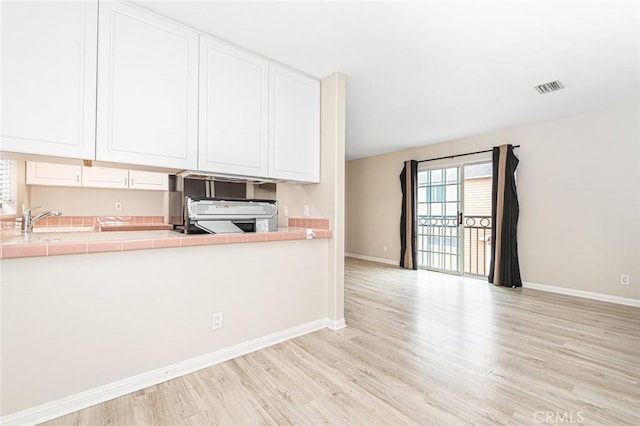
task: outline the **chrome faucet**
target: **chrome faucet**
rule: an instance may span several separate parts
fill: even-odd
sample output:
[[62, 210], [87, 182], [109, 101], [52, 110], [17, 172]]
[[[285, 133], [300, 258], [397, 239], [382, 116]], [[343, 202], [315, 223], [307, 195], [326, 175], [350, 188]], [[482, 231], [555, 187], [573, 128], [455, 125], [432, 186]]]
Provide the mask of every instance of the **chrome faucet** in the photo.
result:
[[[34, 217], [31, 216], [32, 209], [24, 209], [22, 217], [21, 231], [23, 234], [30, 235], [33, 231], [33, 224], [43, 218], [51, 216], [59, 216], [63, 213], [56, 211], [47, 211], [40, 214]], [[40, 207], [35, 208], [41, 208]]]

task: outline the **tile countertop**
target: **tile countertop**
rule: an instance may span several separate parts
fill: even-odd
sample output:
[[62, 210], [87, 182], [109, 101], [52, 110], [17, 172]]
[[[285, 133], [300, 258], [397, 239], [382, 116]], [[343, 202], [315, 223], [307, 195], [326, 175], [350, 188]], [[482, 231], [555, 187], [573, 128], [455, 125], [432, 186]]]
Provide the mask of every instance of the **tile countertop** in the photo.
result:
[[[269, 242], [287, 240], [306, 240], [306, 228], [289, 227], [290, 228], [280, 228], [276, 231], [267, 233], [224, 234], [186, 235], [173, 231], [159, 230], [137, 231], [89, 232], [44, 232], [34, 233], [30, 240], [25, 241], [19, 231], [13, 230], [0, 232], [0, 258], [4, 259], [105, 252], [183, 247], [240, 243]], [[316, 238], [332, 238], [332, 231], [327, 229], [313, 229]]]

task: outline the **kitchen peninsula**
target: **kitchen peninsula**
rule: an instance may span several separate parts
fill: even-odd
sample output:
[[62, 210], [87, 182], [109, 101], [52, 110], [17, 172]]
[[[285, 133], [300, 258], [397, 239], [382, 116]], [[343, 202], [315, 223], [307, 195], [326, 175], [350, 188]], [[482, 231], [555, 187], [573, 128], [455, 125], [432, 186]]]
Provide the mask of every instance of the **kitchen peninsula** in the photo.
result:
[[[135, 226], [119, 226], [99, 225], [96, 230], [108, 229], [110, 232], [74, 232], [75, 227], [46, 227], [36, 228], [36, 233], [27, 237], [19, 232], [16, 228], [0, 231], [0, 259], [80, 254], [120, 251], [187, 247], [244, 243], [270, 242], [322, 238], [331, 238], [332, 233], [328, 228], [328, 220], [322, 219], [289, 219], [289, 223], [300, 223], [300, 227], [281, 228], [272, 232], [252, 232], [233, 234], [217, 234], [185, 235], [167, 229], [167, 224], [142, 224], [139, 231]], [[155, 231], [141, 229], [157, 227]], [[118, 232], [117, 227], [126, 228]], [[82, 226], [77, 228], [91, 228]]]
[[[46, 244], [49, 256], [2, 259], [3, 391], [6, 407], [22, 410], [57, 401], [73, 394], [74, 409], [139, 389], [320, 328], [339, 328], [343, 323], [328, 318], [329, 238], [306, 239], [306, 230], [292, 228], [272, 233], [250, 235], [274, 241], [232, 243], [248, 236], [168, 236], [169, 231], [131, 231], [133, 239], [128, 239], [125, 232], [96, 233], [108, 240], [93, 241], [87, 245], [103, 252], [61, 255], [63, 251], [73, 252], [81, 245], [76, 242], [50, 242]], [[215, 311], [224, 313], [224, 327], [212, 330], [212, 315]], [[11, 253], [12, 245], [3, 245], [3, 254]], [[26, 412], [37, 416], [38, 409]], [[151, 238], [139, 239], [146, 232]]]

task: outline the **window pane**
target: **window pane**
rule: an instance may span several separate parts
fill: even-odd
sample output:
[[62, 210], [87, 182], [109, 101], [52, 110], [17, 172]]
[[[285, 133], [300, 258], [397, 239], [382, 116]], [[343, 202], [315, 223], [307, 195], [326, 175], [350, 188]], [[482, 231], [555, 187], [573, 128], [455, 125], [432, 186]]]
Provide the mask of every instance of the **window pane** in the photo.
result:
[[450, 202], [446, 203], [446, 215], [449, 216], [456, 216], [458, 211], [458, 203], [454, 202]]
[[419, 186], [418, 191], [418, 202], [426, 202], [427, 200], [427, 195], [428, 187], [424, 186], [425, 187]]
[[0, 159], [0, 209], [3, 202], [7, 202], [11, 201], [12, 197], [12, 185], [11, 181], [12, 175], [12, 160], [4, 159]]
[[443, 170], [432, 170], [430, 174], [431, 185], [438, 185], [444, 183], [443, 180]]
[[453, 184], [457, 183], [458, 179], [458, 168], [451, 168], [446, 170], [446, 183]]
[[446, 201], [449, 201], [458, 200], [458, 193], [459, 189], [458, 185], [447, 185], [446, 188]]
[[465, 175], [465, 179], [475, 178], [482, 177], [492, 177], [493, 166], [491, 162], [487, 163], [465, 165], [464, 173]]
[[419, 172], [418, 175], [418, 186], [425, 185], [428, 183], [429, 172], [425, 172]]

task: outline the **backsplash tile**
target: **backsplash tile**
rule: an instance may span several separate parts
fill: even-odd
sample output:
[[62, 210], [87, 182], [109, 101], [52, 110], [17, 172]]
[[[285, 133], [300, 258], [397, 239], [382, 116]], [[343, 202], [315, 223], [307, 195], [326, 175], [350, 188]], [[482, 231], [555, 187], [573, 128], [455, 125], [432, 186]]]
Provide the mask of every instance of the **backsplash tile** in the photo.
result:
[[4, 218], [0, 219], [0, 230], [15, 229], [15, 228], [19, 229], [21, 224], [21, 219], [11, 218]]
[[[63, 216], [54, 217], [47, 217], [40, 220], [33, 225], [37, 228], [82, 226], [95, 228], [97, 231], [102, 230], [137, 230], [170, 229], [171, 225], [164, 225], [164, 216]], [[22, 217], [12, 217], [10, 218], [0, 218], [0, 230], [15, 229], [20, 229], [22, 220]]]
[[[125, 230], [160, 229], [159, 227], [165, 223], [163, 216], [63, 216], [56, 217], [48, 217], [40, 220], [34, 224], [34, 227], [90, 226], [100, 230]], [[330, 223], [329, 219], [321, 218], [288, 218], [288, 226], [294, 228], [308, 228], [320, 230], [330, 230]], [[15, 218], [4, 218], [0, 219], [0, 230], [20, 228], [21, 222], [21, 217]], [[169, 224], [161, 229], [170, 229]]]
[[330, 230], [330, 223], [329, 219], [319, 218], [289, 218], [288, 223], [288, 227], [299, 228], [304, 228], [319, 229]]

